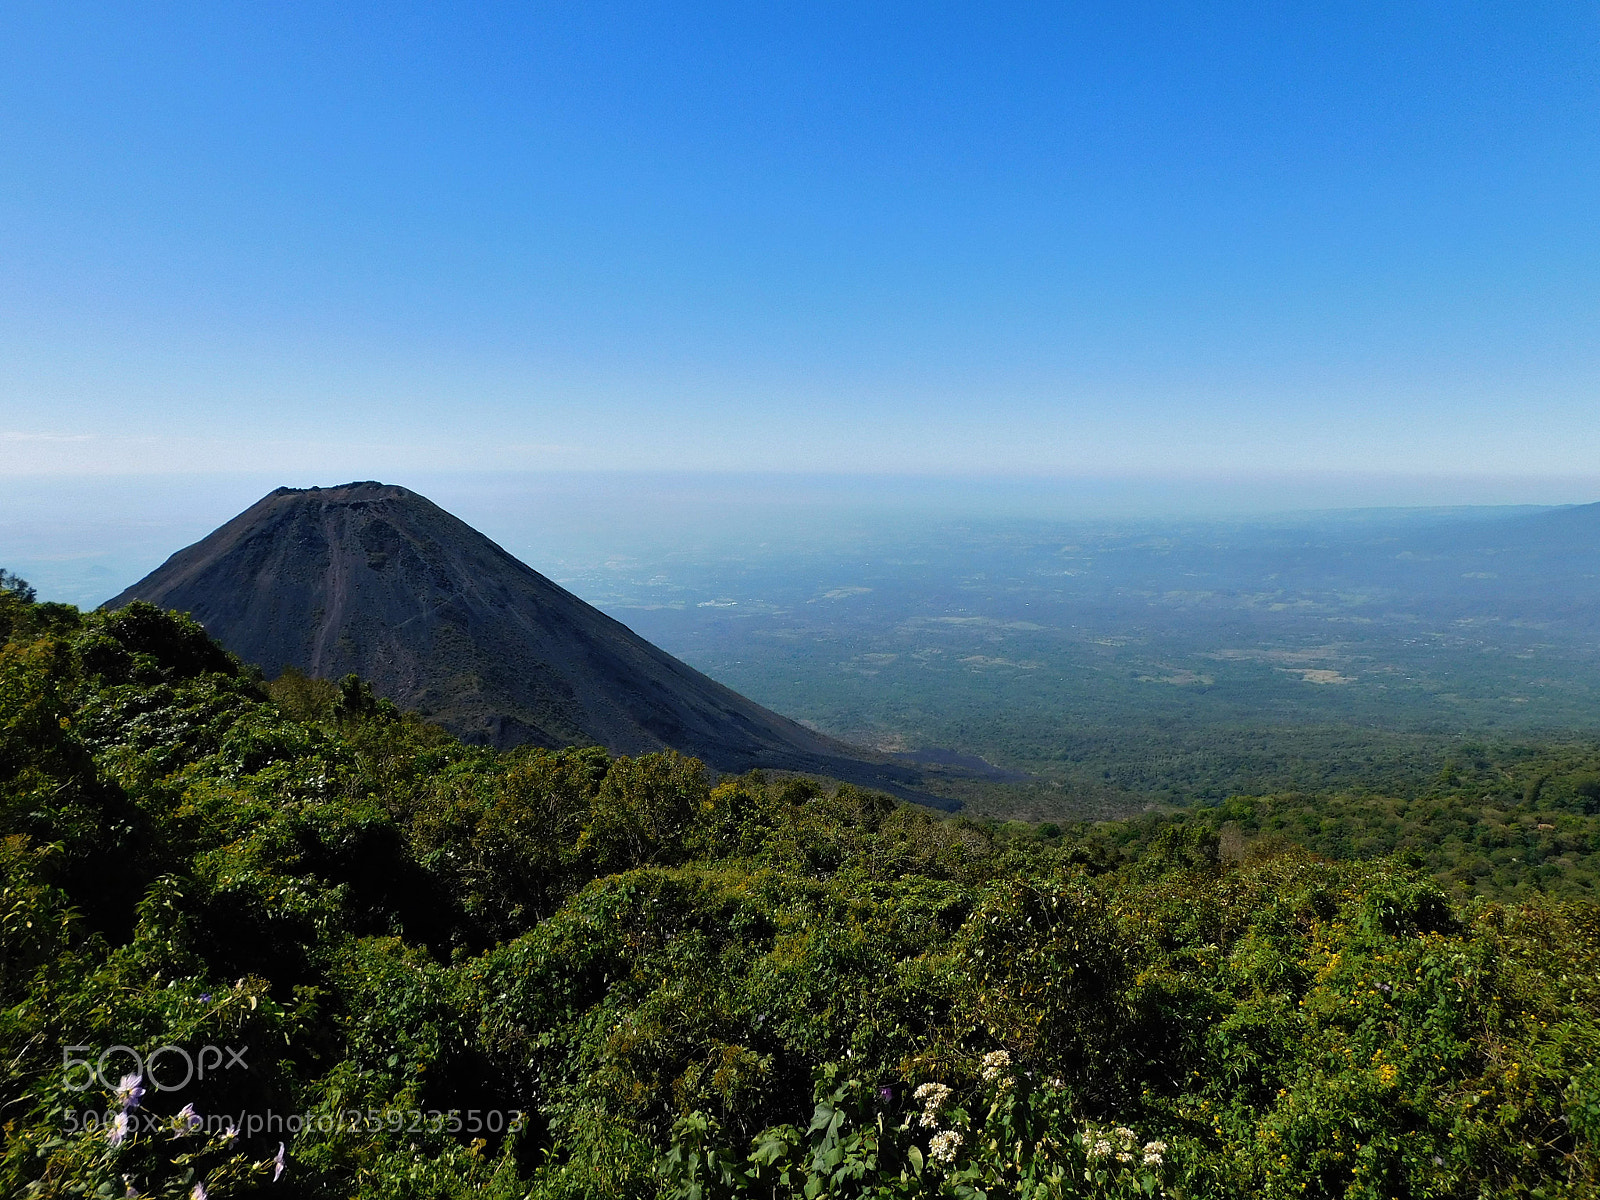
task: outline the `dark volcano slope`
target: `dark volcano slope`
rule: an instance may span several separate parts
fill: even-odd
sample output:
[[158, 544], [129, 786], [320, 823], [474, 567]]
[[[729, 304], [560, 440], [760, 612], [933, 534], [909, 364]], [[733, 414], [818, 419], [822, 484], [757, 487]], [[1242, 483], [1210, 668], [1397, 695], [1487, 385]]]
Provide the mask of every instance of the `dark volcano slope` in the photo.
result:
[[468, 741], [497, 746], [599, 744], [616, 753], [636, 754], [670, 748], [698, 757], [720, 772], [762, 767], [818, 773], [903, 793], [918, 784], [918, 772], [814, 732], [755, 703], [687, 666], [528, 567], [468, 525], [408, 489], [365, 481], [327, 489], [278, 489], [107, 603], [111, 609], [137, 599], [190, 613], [227, 648], [273, 677], [289, 666], [326, 679], [355, 672], [403, 708], [413, 709]]

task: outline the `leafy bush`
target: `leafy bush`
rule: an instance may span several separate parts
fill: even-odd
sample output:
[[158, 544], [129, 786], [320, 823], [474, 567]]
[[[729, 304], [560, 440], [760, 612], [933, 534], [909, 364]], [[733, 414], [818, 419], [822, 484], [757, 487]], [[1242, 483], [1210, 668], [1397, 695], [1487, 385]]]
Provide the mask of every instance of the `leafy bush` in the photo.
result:
[[[1290, 844], [1309, 799], [1237, 798], [1216, 809], [1034, 837], [925, 812], [855, 788], [755, 775], [713, 781], [698, 762], [670, 754], [615, 759], [596, 749], [499, 753], [464, 746], [379, 701], [361, 681], [257, 680], [183, 618], [146, 607], [111, 615], [55, 611], [6, 586], [0, 601], [0, 1036], [4, 1195], [84, 1195], [503, 1196], [1590, 1196], [1600, 1174], [1600, 911], [1587, 899], [1475, 898], [1425, 870], [1426, 856], [1330, 862]], [[1535, 798], [1579, 822], [1587, 786], [1578, 767], [1531, 763], [1548, 777]], [[1454, 809], [1436, 797], [1430, 820], [1449, 826]], [[180, 1081], [177, 1065], [202, 1060], [210, 1069]]]

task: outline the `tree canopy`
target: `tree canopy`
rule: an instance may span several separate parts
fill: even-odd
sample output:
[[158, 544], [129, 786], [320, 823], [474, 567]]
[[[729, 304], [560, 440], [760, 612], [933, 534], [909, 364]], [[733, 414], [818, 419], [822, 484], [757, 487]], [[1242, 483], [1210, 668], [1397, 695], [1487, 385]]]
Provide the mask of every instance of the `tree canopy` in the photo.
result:
[[[1421, 854], [1341, 858], [1273, 816], [1301, 809], [1266, 797], [1128, 826], [1016, 829], [934, 814], [867, 791], [798, 777], [722, 777], [674, 753], [622, 759], [593, 748], [502, 753], [466, 746], [375, 698], [361, 681], [261, 680], [184, 617], [135, 603], [109, 615], [44, 604], [10, 583], [0, 591], [0, 1015], [1, 1188], [7, 1195], [582, 1196], [1590, 1196], [1600, 1177], [1600, 912], [1591, 901], [1517, 887], [1496, 899], [1431, 870]], [[1574, 774], [1529, 800], [1587, 821], [1592, 788]]]

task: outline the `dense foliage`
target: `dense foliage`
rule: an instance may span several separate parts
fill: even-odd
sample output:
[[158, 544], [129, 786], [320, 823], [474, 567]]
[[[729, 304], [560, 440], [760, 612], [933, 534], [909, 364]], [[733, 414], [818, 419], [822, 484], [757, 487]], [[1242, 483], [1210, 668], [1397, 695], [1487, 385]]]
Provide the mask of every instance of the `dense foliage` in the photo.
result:
[[[0, 587], [0, 1041], [4, 1195], [583, 1196], [1583, 1196], [1600, 1184], [1600, 914], [1587, 900], [1454, 898], [1413, 861], [1330, 862], [1258, 833], [1274, 818], [1266, 804], [1131, 831], [1019, 837], [807, 779], [709, 779], [698, 763], [668, 753], [629, 760], [591, 749], [499, 754], [464, 746], [378, 701], [358, 680], [254, 679], [187, 619], [136, 604], [113, 614], [85, 614]], [[1231, 857], [1221, 834], [1254, 821], [1253, 844]], [[179, 1069], [221, 1048], [204, 1076]]]
[[1049, 822], [1035, 828], [1014, 822], [1004, 831], [1012, 836], [1045, 836], [1048, 841], [1091, 842], [1115, 859], [1135, 859], [1174, 826], [1217, 835], [1223, 858], [1240, 858], [1276, 847], [1300, 847], [1332, 859], [1368, 859], [1390, 855], [1426, 869], [1457, 897], [1480, 895], [1504, 901], [1536, 893], [1593, 899], [1600, 884], [1600, 748], [1589, 741], [1556, 744], [1464, 747], [1449, 759], [1430, 786], [1409, 794], [1370, 790], [1237, 796], [1215, 804], [1202, 803], [1122, 821], [1093, 823]]

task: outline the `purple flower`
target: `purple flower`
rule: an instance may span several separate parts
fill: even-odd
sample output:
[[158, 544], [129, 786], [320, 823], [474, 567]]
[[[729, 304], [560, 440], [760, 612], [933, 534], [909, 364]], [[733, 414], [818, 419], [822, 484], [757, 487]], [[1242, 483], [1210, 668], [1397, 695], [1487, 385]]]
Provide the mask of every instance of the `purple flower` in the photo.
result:
[[274, 1162], [274, 1166], [273, 1181], [276, 1182], [284, 1172], [286, 1167], [286, 1146], [281, 1141]]
[[892, 1088], [886, 1086], [878, 1088], [878, 1098], [884, 1103], [891, 1103], [894, 1098], [894, 1092]]
[[207, 1196], [207, 1192], [203, 1182], [197, 1182], [193, 1187], [191, 1191], [191, 1200], [208, 1200]]
[[129, 1119], [126, 1112], [119, 1112], [113, 1119], [107, 1127], [107, 1138], [111, 1145], [118, 1146], [124, 1141], [129, 1129]]
[[138, 1108], [145, 1090], [142, 1085], [141, 1076], [137, 1073], [130, 1073], [123, 1076], [117, 1089], [116, 1096], [118, 1102], [125, 1111]]
[[213, 998], [212, 994], [208, 992], [204, 993], [201, 993], [198, 998], [200, 1003], [210, 1003]]
[[192, 1103], [188, 1103], [176, 1114], [175, 1121], [177, 1136], [186, 1136], [194, 1132], [201, 1125], [202, 1120], [196, 1112]]

